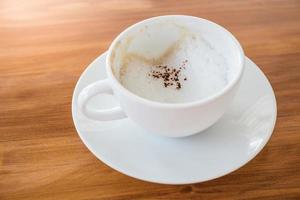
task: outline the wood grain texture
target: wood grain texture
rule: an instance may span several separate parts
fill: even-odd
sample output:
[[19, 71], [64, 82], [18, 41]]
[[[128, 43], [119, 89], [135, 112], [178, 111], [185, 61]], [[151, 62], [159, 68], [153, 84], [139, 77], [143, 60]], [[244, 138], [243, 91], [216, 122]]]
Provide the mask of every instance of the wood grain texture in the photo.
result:
[[[104, 0], [100, 1], [62, 0], [28, 1], [0, 0], [0, 200], [20, 199], [25, 200], [71, 199], [110, 199], [114, 200], [125, 199], [211, 199], [215, 200], [236, 199], [285, 199], [300, 199], [300, 4], [300, 0], [272, 1], [186, 1], [180, 4], [172, 1], [136, 0]], [[246, 55], [259, 65], [271, 82], [276, 94], [278, 106], [278, 118], [274, 134], [264, 150], [252, 161], [240, 169], [228, 175], [209, 182], [191, 185], [173, 186], [148, 183], [131, 178], [109, 168], [90, 153], [79, 139], [72, 122], [70, 109], [73, 89], [81, 73], [91, 61], [107, 49], [112, 39], [126, 27], [145, 18], [167, 14], [184, 14], [197, 16], [209, 19], [226, 27], [239, 39], [244, 48]]]

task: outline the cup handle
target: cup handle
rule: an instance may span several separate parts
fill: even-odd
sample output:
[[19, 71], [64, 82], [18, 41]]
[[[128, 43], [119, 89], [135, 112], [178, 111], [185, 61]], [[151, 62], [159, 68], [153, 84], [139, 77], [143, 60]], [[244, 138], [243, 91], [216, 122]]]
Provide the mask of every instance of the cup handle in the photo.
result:
[[87, 104], [90, 99], [96, 95], [102, 93], [113, 95], [113, 92], [109, 82], [108, 79], [104, 79], [106, 80], [101, 80], [93, 83], [83, 89], [80, 93], [78, 97], [78, 106], [82, 113], [87, 117], [91, 119], [102, 121], [108, 121], [126, 118], [127, 117], [120, 106], [115, 107], [108, 109], [91, 109], [87, 107]]

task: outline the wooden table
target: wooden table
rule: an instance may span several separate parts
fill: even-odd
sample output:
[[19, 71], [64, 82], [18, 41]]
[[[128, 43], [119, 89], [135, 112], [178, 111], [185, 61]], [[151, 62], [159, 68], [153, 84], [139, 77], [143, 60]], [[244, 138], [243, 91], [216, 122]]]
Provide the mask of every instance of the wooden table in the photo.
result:
[[[19, 199], [25, 200], [62, 199], [66, 200], [85, 199], [221, 199], [300, 199], [300, 4], [300, 0], [276, 1], [187, 1], [181, 4], [170, 1], [139, 0], [125, 1], [110, 0], [94, 1], [74, 0], [70, 1], [56, 0], [40, 1], [29, 0], [25, 1], [1, 0], [0, 7], [0, 200]], [[71, 98], [74, 87], [80, 75], [91, 61], [106, 50], [114, 37], [129, 25], [149, 17], [167, 14], [184, 14], [197, 16], [209, 19], [222, 25], [231, 31], [240, 41], [244, 48], [246, 55], [259, 65], [271, 82], [276, 94], [278, 106], [278, 118], [274, 134], [264, 150], [253, 160], [244, 167], [226, 176], [212, 181], [190, 185], [173, 186], [148, 183], [128, 177], [110, 168], [94, 157], [81, 142], [74, 128], [71, 116]]]

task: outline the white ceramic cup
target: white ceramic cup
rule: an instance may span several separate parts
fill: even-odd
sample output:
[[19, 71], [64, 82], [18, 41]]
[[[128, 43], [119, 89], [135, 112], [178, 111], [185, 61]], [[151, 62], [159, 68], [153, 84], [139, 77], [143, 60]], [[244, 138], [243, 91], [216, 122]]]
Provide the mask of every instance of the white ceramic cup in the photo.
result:
[[[104, 80], [100, 80], [88, 86], [82, 90], [78, 97], [78, 104], [79, 108], [84, 115], [91, 119], [103, 121], [122, 119], [127, 117], [142, 127], [154, 133], [170, 137], [181, 137], [191, 135], [199, 132], [207, 128], [216, 122], [224, 113], [233, 99], [240, 82], [244, 66], [244, 53], [239, 43], [231, 33], [222, 27], [210, 21], [196, 17], [179, 15], [170, 15], [151, 18], [140, 22], [131, 26], [125, 30], [114, 40], [109, 48], [106, 59], [106, 70], [108, 78]], [[234, 72], [230, 81], [222, 90], [212, 95], [194, 102], [180, 103], [165, 103], [152, 101], [136, 95], [125, 88], [118, 80], [115, 73], [118, 69], [119, 62], [118, 59], [122, 54], [119, 44], [125, 41], [129, 38], [135, 41], [131, 48], [139, 53], [148, 55], [154, 57], [159, 54], [163, 46], [168, 44], [168, 38], [174, 38], [173, 32], [169, 26], [171, 23], [180, 24], [202, 35], [208, 41], [212, 41], [220, 53], [228, 59], [228, 63]], [[88, 108], [87, 103], [91, 98], [100, 93], [104, 93], [114, 95], [121, 105], [110, 109], [99, 110], [95, 110]], [[146, 27], [150, 30], [153, 24], [162, 24], [161, 28], [155, 28], [150, 32], [155, 34], [155, 40], [146, 40], [141, 30]]]

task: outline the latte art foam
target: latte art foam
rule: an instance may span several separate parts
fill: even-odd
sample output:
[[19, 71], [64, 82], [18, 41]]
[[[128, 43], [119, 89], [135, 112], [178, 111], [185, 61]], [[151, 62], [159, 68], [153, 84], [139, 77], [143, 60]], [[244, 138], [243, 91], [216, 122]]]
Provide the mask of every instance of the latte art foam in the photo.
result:
[[[140, 56], [132, 54], [128, 55], [131, 59], [127, 59], [121, 70], [119, 80], [124, 87], [135, 94], [144, 98], [154, 101], [169, 103], [180, 103], [196, 101], [212, 95], [223, 89], [227, 84], [230, 71], [225, 57], [218, 53], [212, 44], [200, 37], [193, 36], [191, 37], [185, 37], [183, 40], [167, 49], [168, 52], [158, 60], [152, 62]], [[164, 71], [169, 69], [178, 72], [176, 76], [172, 74], [167, 75], [166, 71]], [[168, 79], [165, 78], [169, 75]]]

